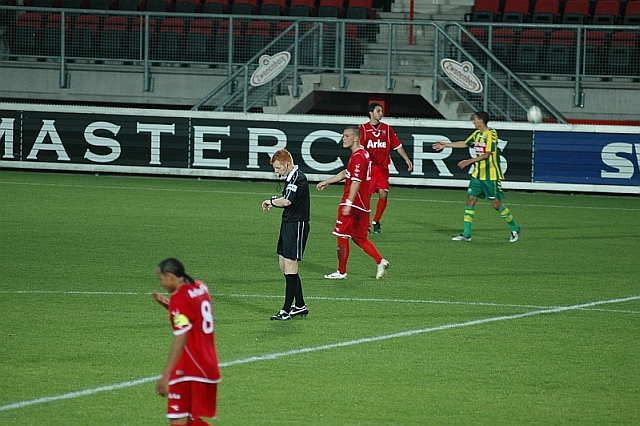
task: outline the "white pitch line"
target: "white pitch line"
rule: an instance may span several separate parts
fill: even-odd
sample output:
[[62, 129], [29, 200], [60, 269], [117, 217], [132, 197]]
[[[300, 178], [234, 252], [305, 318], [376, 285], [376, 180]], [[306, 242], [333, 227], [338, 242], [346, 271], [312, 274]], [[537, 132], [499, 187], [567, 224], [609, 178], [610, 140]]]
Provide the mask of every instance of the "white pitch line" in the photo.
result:
[[[398, 338], [407, 337], [433, 332], [511, 320], [541, 315], [577, 310], [607, 304], [620, 303], [635, 300], [640, 300], [640, 295], [602, 301], [598, 301], [575, 305], [540, 310], [469, 321], [460, 323], [455, 323], [377, 336], [352, 340], [330, 344], [250, 357], [227, 362], [220, 363], [220, 367], [224, 368], [244, 364], [268, 360], [273, 360], [285, 357], [369, 343]], [[5, 411], [53, 401], [77, 398], [83, 396], [87, 396], [102, 392], [135, 386], [156, 380], [161, 376], [153, 376], [132, 381], [54, 396], [19, 402], [12, 404], [0, 406], [0, 411]]]
[[[113, 186], [66, 184], [43, 183], [21, 182], [9, 182], [5, 181], [0, 184], [60, 187], [78, 188], [132, 190], [140, 190], [170, 192], [180, 192], [193, 193], [216, 194], [245, 195], [264, 195], [269, 193], [269, 191], [259, 192], [231, 191], [196, 189], [170, 188], [129, 187], [123, 186]], [[510, 205], [527, 207], [548, 208], [582, 209], [593, 210], [632, 211], [640, 211], [640, 209], [612, 207], [577, 206], [555, 205], [523, 204], [513, 203], [509, 203]], [[408, 202], [422, 202], [446, 204], [461, 204], [461, 201], [422, 199], [393, 198], [394, 200]], [[312, 198], [327, 198], [336, 199], [341, 197], [338, 195], [328, 195], [312, 194]], [[268, 184], [267, 180], [264, 184]]]
[[[472, 306], [506, 307], [521, 308], [546, 309], [556, 308], [556, 306], [513, 304], [489, 302], [476, 302], [433, 300], [409, 299], [391, 299], [369, 298], [334, 297], [320, 296], [305, 296], [306, 299], [313, 300], [357, 302], [387, 303], [428, 304], [438, 304]], [[142, 295], [146, 296], [151, 295], [151, 292], [119, 292], [97, 291], [71, 291], [49, 290], [0, 290], [0, 294], [56, 294], [79, 295], [131, 295], [138, 296]], [[250, 294], [220, 294], [211, 294], [212, 297], [262, 298], [267, 299], [281, 299], [282, 295]], [[598, 309], [593, 309], [585, 308], [581, 310], [621, 313], [640, 314], [640, 311], [628, 310]]]

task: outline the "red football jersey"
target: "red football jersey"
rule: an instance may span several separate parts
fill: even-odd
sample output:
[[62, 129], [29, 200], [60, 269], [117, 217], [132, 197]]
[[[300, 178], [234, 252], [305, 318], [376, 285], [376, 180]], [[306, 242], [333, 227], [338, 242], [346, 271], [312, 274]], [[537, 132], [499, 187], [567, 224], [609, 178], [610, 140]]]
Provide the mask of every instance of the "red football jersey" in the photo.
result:
[[395, 150], [403, 146], [391, 126], [383, 122], [374, 127], [370, 122], [368, 122], [359, 126], [360, 134], [360, 143], [370, 154], [373, 165], [389, 165], [390, 161], [390, 154], [391, 148]]
[[371, 195], [369, 190], [369, 186], [371, 178], [371, 160], [367, 151], [362, 147], [352, 153], [346, 171], [346, 177], [343, 197], [340, 205], [344, 205], [349, 194], [351, 185], [354, 180], [360, 182], [360, 186], [356, 198], [353, 202], [352, 207], [366, 212], [370, 212], [370, 199]]
[[169, 313], [174, 335], [178, 336], [188, 332], [186, 346], [170, 377], [169, 385], [186, 381], [195, 381], [207, 383], [217, 383], [221, 379], [214, 339], [214, 319], [212, 305], [208, 288], [203, 282], [198, 281], [192, 284], [187, 283], [181, 286], [170, 298]]

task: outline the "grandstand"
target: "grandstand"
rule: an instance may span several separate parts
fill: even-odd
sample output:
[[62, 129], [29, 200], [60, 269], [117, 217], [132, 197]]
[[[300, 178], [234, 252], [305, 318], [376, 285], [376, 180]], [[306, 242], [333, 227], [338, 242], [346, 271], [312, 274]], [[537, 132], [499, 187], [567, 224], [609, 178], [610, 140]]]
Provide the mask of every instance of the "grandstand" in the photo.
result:
[[[542, 106], [547, 121], [564, 122], [586, 121], [640, 123], [638, 96], [640, 89], [640, 0], [563, 0], [445, 0], [437, 2], [369, 0], [1, 0], [0, 21], [2, 85], [0, 91], [4, 102], [56, 103], [275, 113], [297, 113], [354, 114], [348, 100], [362, 106], [372, 99], [385, 100], [394, 116], [466, 120], [472, 110], [487, 109], [496, 120], [521, 121], [531, 103]], [[270, 55], [287, 50], [292, 56], [284, 71], [268, 83], [257, 87], [248, 84], [263, 55]], [[440, 65], [443, 58], [457, 61], [465, 72], [472, 70], [485, 89], [478, 93], [469, 92], [453, 82]]]

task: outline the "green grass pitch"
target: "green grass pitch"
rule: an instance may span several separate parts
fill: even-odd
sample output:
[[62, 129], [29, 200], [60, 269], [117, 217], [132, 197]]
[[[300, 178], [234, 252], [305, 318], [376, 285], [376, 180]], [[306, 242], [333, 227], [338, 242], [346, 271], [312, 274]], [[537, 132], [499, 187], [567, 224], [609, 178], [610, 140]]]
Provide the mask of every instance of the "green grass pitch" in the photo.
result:
[[465, 190], [392, 187], [380, 234], [370, 237], [391, 265], [385, 280], [375, 281], [376, 264], [352, 243], [348, 280], [333, 282], [322, 277], [337, 267], [335, 238], [331, 233], [342, 188], [337, 184], [320, 193], [313, 188], [311, 233], [300, 271], [310, 315], [283, 323], [268, 320], [282, 305], [285, 285], [275, 254], [281, 211], [261, 212], [261, 201], [276, 193], [276, 182], [256, 182], [0, 171], [0, 304], [2, 331], [0, 350], [0, 425], [164, 425], [166, 401], [154, 393], [155, 380], [166, 360], [172, 336], [167, 313], [153, 302], [149, 292], [160, 290], [154, 270], [158, 262], [171, 255], [182, 259], [191, 275], [208, 283], [214, 302], [217, 344], [222, 370], [216, 425], [389, 425], [640, 424], [640, 199], [634, 197], [508, 192], [505, 202], [522, 228], [521, 240], [509, 244], [509, 228], [487, 202], [478, 203], [472, 243], [451, 242], [451, 237], [461, 232]]

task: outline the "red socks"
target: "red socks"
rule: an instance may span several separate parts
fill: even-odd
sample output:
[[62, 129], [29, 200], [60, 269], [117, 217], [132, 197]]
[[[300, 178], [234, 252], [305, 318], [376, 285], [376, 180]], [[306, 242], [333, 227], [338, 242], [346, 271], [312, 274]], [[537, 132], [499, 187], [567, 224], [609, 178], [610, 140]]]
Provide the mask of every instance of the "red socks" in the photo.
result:
[[338, 238], [338, 249], [337, 247], [338, 255], [338, 263], [339, 261], [338, 271], [343, 274], [347, 272], [347, 264], [349, 256], [350, 251], [349, 240], [348, 238]]
[[354, 238], [354, 242], [368, 255], [372, 257], [375, 260], [376, 264], [379, 264], [383, 258], [382, 257], [372, 242], [368, 239]]
[[373, 221], [375, 222], [379, 222], [387, 206], [388, 199], [384, 199], [384, 200], [380, 198], [377, 202], [376, 212]]

